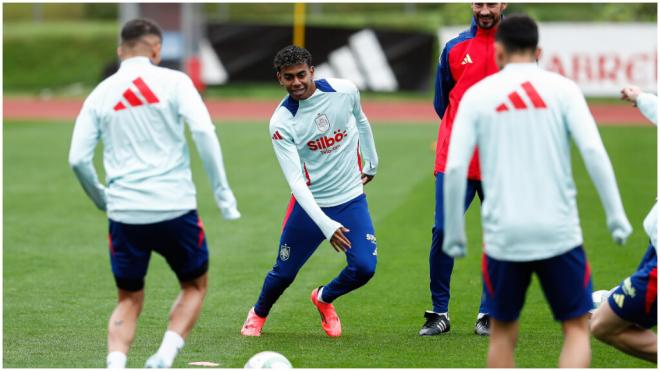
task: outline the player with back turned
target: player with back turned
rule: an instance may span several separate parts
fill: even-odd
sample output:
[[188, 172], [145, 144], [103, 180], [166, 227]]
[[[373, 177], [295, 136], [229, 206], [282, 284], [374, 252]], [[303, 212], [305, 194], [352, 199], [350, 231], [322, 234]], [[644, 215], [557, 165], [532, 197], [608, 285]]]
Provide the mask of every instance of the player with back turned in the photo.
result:
[[515, 346], [518, 334], [518, 320], [532, 274], [536, 272], [555, 319], [562, 324], [564, 342], [559, 361], [559, 367], [588, 367], [591, 359], [588, 314], [592, 307], [590, 270], [584, 249], [576, 202], [576, 190], [571, 167], [571, 139], [575, 142], [605, 209], [607, 226], [616, 242], [623, 244], [632, 230], [624, 211], [612, 167], [585, 99], [577, 85], [564, 77], [540, 69], [536, 63], [539, 54], [537, 24], [526, 15], [509, 15], [501, 24], [496, 35], [495, 54], [501, 71], [480, 81], [465, 93], [457, 114], [445, 172], [445, 237], [443, 248], [449, 256], [463, 256], [466, 252], [465, 222], [463, 213], [466, 188], [465, 179], [468, 163], [476, 146], [478, 146], [485, 197], [481, 212], [483, 229], [483, 282], [491, 317], [491, 330], [487, 367], [513, 367]]
[[272, 306], [293, 281], [300, 269], [325, 238], [336, 251], [345, 253], [347, 265], [332, 281], [312, 291], [310, 299], [321, 315], [322, 328], [329, 337], [341, 336], [341, 323], [332, 302], [336, 299], [366, 284], [374, 274], [377, 260], [376, 238], [363, 188], [376, 174], [378, 159], [370, 125], [361, 107], [359, 92], [356, 86], [348, 80], [337, 79], [315, 80], [311, 54], [304, 48], [289, 46], [279, 51], [274, 59], [277, 79], [289, 94], [276, 109], [270, 121], [270, 135], [276, 156], [293, 194], [285, 217], [276, 261], [271, 271], [267, 273], [258, 301], [250, 310], [241, 331], [243, 336], [259, 336]]
[[[226, 178], [220, 146], [208, 111], [189, 77], [181, 72], [159, 67], [162, 33], [157, 24], [145, 19], [136, 19], [126, 23], [121, 30], [121, 44], [117, 51], [121, 64], [119, 70], [99, 84], [85, 101], [75, 124], [68, 160], [85, 191], [99, 209], [106, 211], [109, 221], [109, 252], [112, 269], [118, 291], [118, 303], [109, 320], [107, 367], [112, 368], [125, 368], [127, 353], [135, 336], [137, 321], [144, 303], [144, 282], [152, 250], [163, 256], [177, 276], [181, 290], [170, 312], [168, 327], [159, 350], [149, 359], [144, 367], [169, 368], [199, 316], [207, 289], [208, 251], [203, 226], [196, 209], [196, 191], [193, 183], [184, 129], [187, 124], [210, 179], [216, 202], [225, 219], [236, 219], [240, 217], [234, 196]], [[106, 176], [106, 186], [100, 183], [92, 162], [94, 150], [100, 138], [103, 142], [103, 159]]]

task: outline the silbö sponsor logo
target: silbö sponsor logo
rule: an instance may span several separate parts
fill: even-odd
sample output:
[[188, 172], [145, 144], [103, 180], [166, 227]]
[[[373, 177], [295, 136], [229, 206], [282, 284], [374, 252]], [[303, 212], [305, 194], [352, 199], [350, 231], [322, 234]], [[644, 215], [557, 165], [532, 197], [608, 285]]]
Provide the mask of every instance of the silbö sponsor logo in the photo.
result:
[[332, 136], [323, 136], [315, 140], [307, 141], [307, 145], [310, 150], [315, 151], [320, 150], [324, 154], [330, 153], [340, 147], [339, 143], [347, 136], [346, 130], [342, 131], [336, 129]]

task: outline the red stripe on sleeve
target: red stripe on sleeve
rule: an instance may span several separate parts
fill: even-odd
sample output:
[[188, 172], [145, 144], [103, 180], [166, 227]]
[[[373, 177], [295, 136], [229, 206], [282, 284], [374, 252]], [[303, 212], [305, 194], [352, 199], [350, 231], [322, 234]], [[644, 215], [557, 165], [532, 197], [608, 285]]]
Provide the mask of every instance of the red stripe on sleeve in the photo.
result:
[[129, 89], [128, 89], [124, 92], [123, 96], [128, 102], [130, 105], [134, 107], [143, 105], [143, 102]]
[[524, 90], [525, 91], [532, 102], [535, 108], [547, 108], [546, 104], [545, 103], [531, 83], [529, 81], [524, 83], [523, 82], [522, 86]]
[[303, 164], [305, 176], [306, 178], [306, 185], [309, 186], [312, 184], [311, 181], [308, 171], [306, 168], [306, 164]]
[[149, 104], [158, 103], [159, 101], [155, 94], [153, 92], [147, 85], [140, 77], [136, 78], [133, 82], [143, 96], [147, 101]]
[[508, 95], [508, 96], [512, 103], [515, 109], [526, 109], [527, 107], [526, 105], [520, 96], [517, 92], [514, 92]]
[[503, 103], [501, 104], [496, 108], [496, 112], [503, 112], [508, 111], [508, 107]]

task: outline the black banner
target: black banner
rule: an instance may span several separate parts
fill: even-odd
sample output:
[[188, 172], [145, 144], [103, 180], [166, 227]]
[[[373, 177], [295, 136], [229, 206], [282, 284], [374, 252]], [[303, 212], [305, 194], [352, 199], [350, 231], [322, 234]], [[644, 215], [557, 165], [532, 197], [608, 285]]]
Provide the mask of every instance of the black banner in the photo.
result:
[[[351, 29], [327, 27], [306, 27], [305, 46], [313, 55], [313, 63], [317, 69], [317, 77], [335, 77], [352, 79], [361, 89], [379, 91], [416, 90], [428, 90], [434, 68], [433, 51], [435, 36], [426, 33], [363, 29]], [[275, 72], [271, 64], [278, 49], [291, 44], [293, 31], [291, 26], [269, 26], [222, 23], [224, 24], [207, 24], [207, 38], [226, 73], [228, 82], [240, 82], [273, 81]]]

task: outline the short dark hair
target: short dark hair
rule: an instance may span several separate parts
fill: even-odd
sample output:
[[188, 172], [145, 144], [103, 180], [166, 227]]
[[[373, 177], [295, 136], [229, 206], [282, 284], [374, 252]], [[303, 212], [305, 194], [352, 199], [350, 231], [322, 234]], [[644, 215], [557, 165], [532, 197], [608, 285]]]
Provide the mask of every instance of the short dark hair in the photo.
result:
[[501, 42], [506, 50], [511, 53], [527, 51], [532, 51], [537, 49], [539, 37], [537, 24], [532, 18], [525, 14], [518, 13], [510, 15], [502, 19], [496, 34], [496, 41]]
[[158, 36], [162, 41], [162, 32], [157, 23], [151, 20], [142, 18], [143, 19], [134, 19], [127, 22], [123, 27], [121, 31], [121, 43], [130, 45], [133, 44], [143, 36], [152, 35]]
[[299, 47], [293, 45], [289, 45], [279, 50], [274, 59], [273, 64], [276, 71], [279, 72], [283, 67], [287, 67], [299, 64], [306, 64], [311, 67], [312, 65], [312, 56], [310, 52], [305, 48]]

